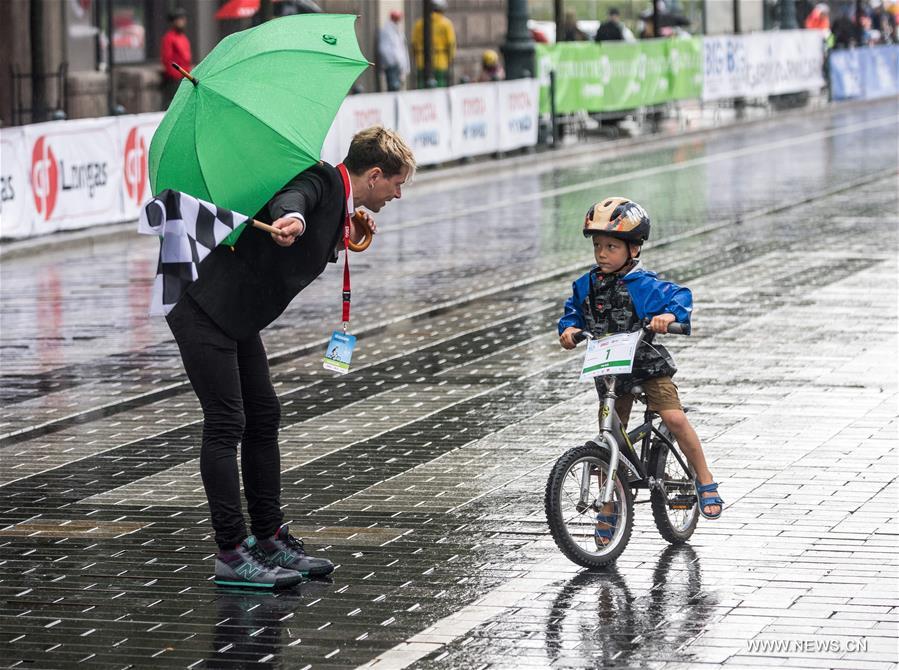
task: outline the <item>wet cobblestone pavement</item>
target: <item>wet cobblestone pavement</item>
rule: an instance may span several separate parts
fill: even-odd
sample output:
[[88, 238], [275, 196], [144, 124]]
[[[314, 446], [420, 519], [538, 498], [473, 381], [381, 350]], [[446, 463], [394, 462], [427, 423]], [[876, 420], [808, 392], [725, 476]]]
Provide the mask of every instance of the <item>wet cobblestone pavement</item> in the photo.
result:
[[[332, 581], [311, 582], [287, 593], [261, 594], [216, 588], [211, 581], [213, 546], [198, 468], [199, 410], [164, 322], [145, 317], [156, 251], [146, 240], [108, 241], [83, 252], [60, 249], [3, 262], [0, 415], [0, 644], [4, 668], [201, 668], [758, 667], [881, 669], [896, 668], [899, 610], [897, 323], [897, 102], [891, 101], [672, 142], [639, 153], [562, 159], [544, 155], [449, 180], [424, 179], [378, 218], [382, 232], [371, 251], [354, 258], [354, 329], [361, 337], [352, 375], [336, 378], [319, 367], [325, 338], [339, 313], [340, 272], [326, 272], [264, 336], [284, 411], [281, 438], [285, 513], [309, 548], [339, 564]], [[677, 378], [727, 504], [722, 520], [702, 523], [688, 545], [671, 548], [656, 532], [647, 506], [639, 506], [630, 545], [612, 570], [584, 572], [563, 558], [548, 535], [542, 492], [551, 465], [563, 450], [593, 436], [596, 417], [595, 392], [576, 381], [580, 356], [559, 349], [553, 325], [570, 282], [591, 260], [578, 225], [591, 201], [610, 192], [637, 198], [653, 215], [655, 241], [646, 251], [648, 266], [692, 287], [696, 300], [693, 338], [667, 338], [681, 368]]]

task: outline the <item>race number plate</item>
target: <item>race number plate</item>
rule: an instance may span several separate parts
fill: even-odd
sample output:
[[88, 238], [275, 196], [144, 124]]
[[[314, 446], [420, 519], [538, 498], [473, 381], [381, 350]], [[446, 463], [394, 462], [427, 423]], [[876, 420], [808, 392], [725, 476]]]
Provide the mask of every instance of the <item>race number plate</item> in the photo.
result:
[[609, 335], [600, 339], [594, 339], [588, 340], [580, 381], [588, 381], [594, 377], [613, 374], [627, 374], [632, 371], [634, 354], [640, 337], [640, 331], [632, 333], [624, 333]]

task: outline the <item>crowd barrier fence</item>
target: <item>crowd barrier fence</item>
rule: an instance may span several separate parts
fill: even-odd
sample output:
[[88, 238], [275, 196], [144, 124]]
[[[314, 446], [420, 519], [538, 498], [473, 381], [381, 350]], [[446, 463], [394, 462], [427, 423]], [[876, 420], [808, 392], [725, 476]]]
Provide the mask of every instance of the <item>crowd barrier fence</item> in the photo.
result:
[[836, 101], [847, 100], [866, 100], [899, 95], [899, 45], [884, 45], [856, 49], [832, 51], [829, 58], [829, 74], [832, 99]]

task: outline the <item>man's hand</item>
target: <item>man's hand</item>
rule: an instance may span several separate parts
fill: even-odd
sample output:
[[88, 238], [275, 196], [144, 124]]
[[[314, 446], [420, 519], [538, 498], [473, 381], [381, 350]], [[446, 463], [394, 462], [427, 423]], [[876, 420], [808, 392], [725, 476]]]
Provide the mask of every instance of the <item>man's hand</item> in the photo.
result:
[[560, 336], [560, 343], [563, 348], [568, 350], [573, 349], [578, 345], [574, 340], [574, 335], [581, 332], [581, 329], [573, 327], [567, 327]]
[[272, 239], [279, 245], [283, 247], [289, 247], [295, 242], [297, 237], [301, 235], [305, 229], [305, 224], [302, 220], [295, 217], [282, 217], [272, 223], [272, 226], [280, 230], [282, 234], [271, 233]]
[[[377, 227], [375, 222], [369, 213], [362, 210], [357, 210], [357, 214], [351, 217], [350, 236], [351, 241], [355, 244], [359, 243], [364, 239], [366, 227], [374, 235], [377, 231]], [[362, 220], [361, 225], [358, 219], [361, 216]]]
[[666, 313], [653, 317], [649, 325], [650, 330], [656, 333], [667, 333], [668, 325], [676, 320], [676, 318], [673, 314], [667, 313]]

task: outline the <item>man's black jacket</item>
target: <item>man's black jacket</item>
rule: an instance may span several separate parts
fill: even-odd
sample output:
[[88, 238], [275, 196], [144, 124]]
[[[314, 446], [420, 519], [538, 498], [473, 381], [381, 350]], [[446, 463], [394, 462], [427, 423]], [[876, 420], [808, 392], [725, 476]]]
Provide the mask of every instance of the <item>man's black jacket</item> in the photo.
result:
[[233, 247], [219, 246], [199, 266], [199, 277], [186, 291], [207, 315], [232, 339], [241, 340], [253, 336], [274, 321], [286, 308], [293, 298], [323, 272], [328, 262], [337, 259], [335, 250], [342, 235], [346, 204], [346, 196], [339, 170], [325, 163], [318, 163], [296, 176], [277, 193], [254, 218], [269, 224], [288, 213], [299, 212], [305, 217], [306, 231], [292, 246], [282, 247], [275, 243], [270, 234], [248, 225]]

